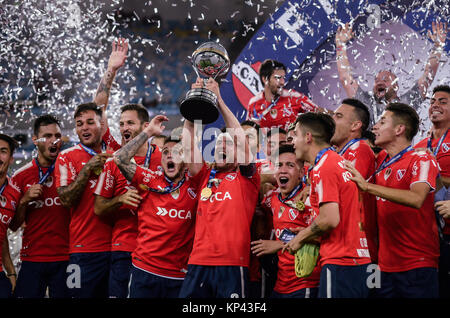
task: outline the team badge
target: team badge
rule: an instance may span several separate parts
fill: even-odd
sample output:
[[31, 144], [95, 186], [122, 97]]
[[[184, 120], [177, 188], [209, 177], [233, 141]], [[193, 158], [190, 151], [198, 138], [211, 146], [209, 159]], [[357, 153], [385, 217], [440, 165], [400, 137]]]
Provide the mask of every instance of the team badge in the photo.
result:
[[391, 173], [391, 168], [387, 168], [389, 169], [386, 169], [384, 176], [384, 178], [386, 181], [389, 177]]
[[278, 214], [278, 218], [282, 218], [281, 217], [285, 209], [285, 207], [281, 206], [279, 211]]
[[270, 114], [273, 119], [276, 119], [277, 117], [277, 110], [272, 108], [270, 111]]
[[294, 209], [290, 208], [292, 209], [289, 209], [289, 217], [293, 222], [296, 219], [299, 213], [299, 212]]
[[397, 175], [396, 173], [397, 179], [399, 182], [402, 179], [406, 172], [406, 169], [399, 169], [401, 170], [397, 170]]
[[173, 191], [170, 193], [172, 197], [176, 200], [178, 199], [180, 193], [180, 189], [176, 189], [178, 190]]
[[7, 202], [7, 201], [6, 197], [2, 196], [0, 196], [0, 203], [2, 207], [5, 207]]
[[201, 192], [201, 197], [207, 199], [212, 195], [212, 191], [211, 188], [205, 187], [207, 188], [203, 188]]
[[229, 181], [232, 181], [236, 178], [237, 174], [238, 173], [229, 173], [231, 174], [227, 174], [225, 178], [226, 179]]

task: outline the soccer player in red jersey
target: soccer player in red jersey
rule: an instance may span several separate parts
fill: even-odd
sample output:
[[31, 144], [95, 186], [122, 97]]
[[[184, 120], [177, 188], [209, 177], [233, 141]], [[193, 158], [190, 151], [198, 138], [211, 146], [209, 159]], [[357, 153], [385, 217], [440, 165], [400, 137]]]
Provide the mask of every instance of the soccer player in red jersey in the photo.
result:
[[[374, 153], [369, 145], [363, 137], [370, 124], [370, 113], [367, 107], [361, 101], [354, 99], [344, 99], [341, 104], [334, 112], [333, 117], [336, 126], [334, 135], [331, 140], [331, 144], [335, 147], [338, 153], [345, 159], [351, 162], [366, 180], [372, 176], [375, 171], [376, 162]], [[376, 210], [375, 208], [376, 204], [374, 197], [360, 192], [363, 203], [362, 208], [363, 220], [361, 224], [367, 236], [369, 251], [373, 262], [376, 263], [377, 245]]]
[[23, 233], [20, 257], [22, 261], [16, 287], [15, 296], [21, 298], [45, 298], [47, 287], [51, 298], [66, 298], [70, 296], [66, 283], [67, 276], [66, 271], [69, 258], [68, 250], [69, 244], [69, 228], [70, 216], [68, 211], [62, 206], [57, 192], [54, 168], [56, 159], [60, 151], [62, 135], [59, 120], [51, 115], [42, 115], [35, 120], [32, 139], [37, 149], [37, 157], [15, 172], [12, 179], [21, 191], [21, 200], [26, 206], [26, 226]]
[[366, 181], [361, 175], [350, 163], [346, 163], [346, 167], [354, 175], [353, 179], [361, 190], [377, 196], [377, 220], [379, 231], [379, 249], [378, 262], [381, 273], [380, 280], [381, 284], [376, 291], [378, 297], [420, 298], [438, 297], [438, 268], [439, 246], [437, 225], [433, 207], [434, 203], [434, 191], [436, 184], [436, 178], [439, 170], [435, 158], [426, 151], [416, 151], [412, 148], [411, 143], [418, 130], [419, 124], [419, 118], [415, 110], [406, 104], [398, 103], [391, 103], [386, 108], [380, 119], [373, 128], [376, 137], [375, 144], [385, 149], [387, 154], [383, 158], [375, 173], [375, 184]]
[[320, 255], [320, 264], [322, 268], [320, 276], [319, 293], [319, 298], [366, 298], [369, 291], [366, 281], [368, 276], [367, 269], [370, 259], [365, 232], [360, 228], [361, 219], [359, 195], [357, 186], [350, 180], [351, 175], [344, 167], [344, 159], [331, 148], [330, 142], [335, 130], [335, 124], [331, 116], [325, 114], [307, 113], [299, 116], [296, 123], [294, 143], [297, 159], [307, 161], [313, 167], [309, 174], [310, 184], [310, 203], [318, 215], [308, 227], [297, 234], [283, 249], [292, 253], [298, 250], [306, 242], [321, 236]]
[[17, 142], [12, 138], [4, 134], [0, 134], [0, 246], [2, 246], [2, 252], [0, 258], [0, 298], [10, 298], [16, 282], [16, 274], [10, 258], [7, 231], [8, 227], [15, 232], [23, 222], [25, 215], [25, 209], [26, 205], [19, 202], [20, 198], [20, 191], [14, 183], [9, 178], [7, 174], [9, 167], [13, 160], [13, 155], [14, 151], [17, 146]]
[[[222, 115], [227, 129], [227, 133], [221, 133], [216, 139], [214, 158], [215, 162], [211, 167], [207, 167], [201, 157], [195, 144], [194, 123], [186, 120], [182, 139], [185, 158], [191, 175], [200, 177], [200, 196], [197, 210], [193, 248], [189, 260], [187, 273], [180, 294], [180, 298], [202, 298], [211, 297], [215, 298], [246, 297], [247, 291], [248, 270], [250, 254], [250, 228], [252, 219], [258, 199], [258, 195], [260, 179], [250, 151], [243, 131], [237, 119], [226, 105], [221, 97], [218, 83], [210, 78], [205, 87], [214, 92], [218, 98], [218, 108]], [[203, 82], [200, 78], [191, 87], [196, 88], [203, 88]]]
[[[128, 294], [128, 286], [131, 268], [131, 252], [135, 250], [138, 230], [138, 221], [136, 208], [141, 199], [136, 188], [127, 181], [115, 164], [111, 158], [106, 162], [95, 191], [96, 196], [94, 213], [100, 216], [110, 215], [113, 219], [113, 223], [111, 246], [111, 264], [109, 280], [109, 296], [115, 298], [125, 298]], [[120, 132], [122, 136], [122, 146], [127, 143], [143, 131], [150, 121], [147, 110], [140, 104], [129, 104], [121, 107]], [[135, 158], [136, 163], [152, 170], [160, 169], [161, 159], [161, 153], [157, 147], [151, 144], [151, 138], [137, 150]]]
[[74, 117], [76, 125], [76, 132], [80, 140], [80, 143], [61, 152], [58, 157], [55, 168], [56, 186], [62, 205], [70, 210], [71, 218], [69, 228], [69, 265], [67, 271], [69, 275], [67, 281], [72, 297], [79, 298], [108, 297], [108, 280], [111, 244], [111, 222], [101, 218], [94, 214], [94, 204], [95, 198], [94, 193], [98, 178], [105, 162], [112, 155], [102, 151], [101, 125], [102, 112], [95, 103], [80, 104], [75, 111]]
[[280, 237], [282, 233], [298, 227], [305, 228], [310, 224], [315, 215], [314, 209], [308, 204], [299, 207], [295, 205], [302, 190], [305, 186], [302, 181], [303, 173], [303, 164], [296, 159], [295, 151], [292, 145], [282, 145], [279, 149], [279, 158], [276, 164], [277, 168], [276, 172], [276, 176], [278, 187], [275, 191], [271, 190], [267, 192], [263, 203], [271, 212], [273, 219], [273, 223], [276, 235], [276, 240], [256, 240], [252, 242], [252, 252], [258, 256], [276, 253], [278, 253], [278, 266], [277, 279], [272, 296], [274, 298], [313, 298], [317, 297], [320, 272], [319, 266], [316, 266], [312, 274], [307, 277], [302, 278], [298, 278], [295, 273], [295, 267], [294, 256], [288, 253], [281, 253], [284, 243]]
[[450, 88], [447, 84], [434, 87], [429, 109], [429, 117], [432, 123], [431, 134], [429, 137], [425, 138], [416, 144], [414, 148], [428, 148], [434, 155], [439, 165], [440, 171], [440, 177], [443, 187], [435, 194], [435, 208], [440, 215], [444, 216], [443, 221], [445, 222], [442, 230], [440, 251], [439, 272], [439, 289], [441, 298], [450, 298], [450, 203], [450, 195], [449, 191], [450, 183], [450, 134], [448, 133], [450, 128]]
[[151, 136], [160, 134], [164, 128], [163, 123], [168, 119], [164, 116], [158, 115], [152, 121], [142, 132], [115, 154], [115, 161], [124, 176], [139, 191], [140, 195], [144, 197], [137, 211], [139, 226], [137, 242], [137, 246], [132, 255], [133, 264], [130, 285], [130, 298], [177, 298], [186, 272], [187, 262], [192, 246], [193, 240], [199, 178], [188, 175], [181, 157], [181, 144], [176, 140], [168, 138], [163, 146], [161, 162], [163, 173], [145, 168], [130, 162], [133, 155], [147, 140]]
[[252, 98], [249, 103], [247, 118], [258, 123], [263, 128], [279, 127], [284, 129], [288, 128], [289, 124], [294, 122], [298, 114], [305, 112], [316, 111], [320, 109], [309, 98], [302, 94], [293, 90], [287, 90], [283, 88], [285, 84], [286, 68], [282, 63], [271, 59], [267, 59], [261, 64], [259, 72], [261, 82], [264, 86], [264, 90]]

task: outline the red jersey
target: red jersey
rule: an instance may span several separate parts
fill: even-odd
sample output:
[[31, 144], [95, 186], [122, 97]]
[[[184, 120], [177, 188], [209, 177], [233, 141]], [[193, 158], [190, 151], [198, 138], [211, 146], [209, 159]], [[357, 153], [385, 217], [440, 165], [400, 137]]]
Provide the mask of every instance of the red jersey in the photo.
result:
[[118, 143], [117, 142], [110, 132], [109, 126], [107, 130], [105, 133], [102, 137], [102, 141], [108, 151], [112, 151], [113, 152], [119, 150], [121, 147], [122, 146]]
[[257, 122], [261, 128], [266, 128], [279, 127], [287, 129], [290, 123], [294, 123], [299, 113], [310, 112], [315, 112], [318, 108], [308, 97], [296, 91], [283, 89], [282, 94], [272, 103], [267, 101], [265, 97], [264, 91], [261, 92], [253, 97], [249, 102], [247, 117], [247, 119]]
[[[111, 251], [122, 251], [133, 252], [136, 246], [136, 240], [138, 229], [137, 211], [134, 207], [121, 205], [121, 208], [114, 212], [113, 216], [114, 226], [113, 224], [111, 243]], [[131, 189], [136, 189], [122, 174], [112, 158], [106, 161], [103, 171], [98, 180], [95, 194], [110, 199], [125, 193]], [[161, 153], [157, 146], [153, 146], [149, 169], [156, 170], [162, 169], [160, 165], [161, 159]], [[143, 165], [145, 161], [145, 157], [134, 156], [134, 159], [137, 165]]]
[[344, 159], [338, 154], [332, 150], [327, 150], [321, 158], [310, 172], [310, 184], [311, 182], [310, 194], [311, 206], [319, 212], [319, 205], [323, 203], [334, 202], [338, 203], [339, 209], [340, 221], [337, 227], [322, 236], [320, 250], [321, 265], [330, 264], [349, 266], [356, 265], [361, 265], [370, 263], [370, 257], [365, 233], [362, 229], [361, 204], [359, 200], [358, 188], [354, 182], [348, 178], [352, 175], [344, 167]]
[[[340, 153], [343, 158], [351, 162], [363, 177], [367, 180], [374, 174], [376, 165], [376, 160], [374, 152], [365, 140], [359, 140], [350, 145], [350, 143], [348, 148], [344, 147]], [[374, 195], [359, 191], [360, 199], [362, 202], [361, 209], [362, 207], [361, 217], [364, 230], [366, 234], [368, 246], [371, 258], [374, 263], [377, 263], [377, 256], [378, 236], [376, 218], [376, 201]]]
[[[70, 237], [69, 254], [74, 253], [97, 252], [110, 251], [111, 241], [111, 225], [106, 219], [98, 217], [94, 213], [95, 198], [94, 193], [97, 183], [98, 176], [94, 173], [91, 173], [81, 196], [76, 205], [70, 208], [70, 212], [71, 218], [69, 228]], [[75, 181], [83, 167], [93, 156], [89, 154], [78, 144], [61, 152], [58, 156], [55, 167], [56, 187], [68, 186]]]
[[[23, 261], [42, 262], [64, 261], [69, 259], [69, 228], [70, 218], [69, 211], [62, 206], [56, 188], [55, 172], [53, 171], [43, 184], [42, 196], [28, 205], [25, 219], [26, 225], [23, 233], [20, 257]], [[31, 185], [39, 183], [40, 176], [39, 169], [41, 169], [43, 176], [48, 172], [48, 167], [39, 167], [34, 159], [15, 172], [12, 178], [14, 182], [21, 191], [21, 196], [25, 195]]]
[[[434, 210], [434, 193], [430, 192], [420, 209], [412, 208], [377, 197], [377, 210], [379, 230], [379, 253], [378, 258], [380, 269], [386, 272], [400, 272], [422, 267], [438, 267], [439, 247], [438, 230]], [[417, 152], [413, 150], [407, 152], [397, 161], [376, 174], [376, 184], [391, 188], [409, 190], [412, 184], [419, 182], [425, 182], [429, 184], [433, 191], [435, 187], [438, 170], [437, 164], [433, 156], [425, 152]]]
[[[450, 177], [450, 133], [447, 133], [440, 146], [438, 150], [437, 148], [436, 159], [440, 170], [440, 174], [445, 177]], [[416, 144], [414, 148], [427, 148], [429, 138], [425, 138]], [[445, 223], [444, 230], [443, 228], [443, 233], [450, 236], [450, 219], [444, 219]], [[436, 151], [440, 138], [432, 138], [431, 143], [432, 150]]]
[[147, 169], [137, 166], [132, 182], [145, 196], [138, 210], [138, 229], [137, 246], [132, 255], [132, 262], [136, 267], [161, 276], [172, 278], [184, 278], [187, 268], [188, 257], [191, 251], [194, 234], [195, 215], [197, 204], [197, 193], [199, 181], [198, 176], [190, 177], [186, 172], [184, 182], [176, 191], [164, 194], [150, 191], [142, 191], [141, 186], [144, 185], [154, 189], [163, 189], [169, 185], [164, 175], [157, 176], [151, 173]]
[[[208, 198], [200, 197], [197, 212], [195, 230], [194, 246], [189, 260], [189, 264], [212, 266], [239, 266], [248, 267], [250, 254], [250, 228], [252, 219], [258, 199], [260, 176], [256, 173], [250, 177], [244, 176], [238, 171], [224, 172], [217, 171], [215, 178], [220, 180], [218, 185], [212, 185], [212, 195]], [[201, 181], [200, 190], [206, 188], [212, 170], [205, 165], [198, 174]]]
[[[316, 213], [309, 203], [309, 197], [305, 203], [305, 209], [300, 211], [281, 201], [279, 197], [280, 194], [279, 189], [268, 193], [263, 202], [272, 211], [273, 217], [273, 221], [276, 238], [278, 240], [283, 229], [302, 227], [308, 227], [316, 216]], [[282, 254], [281, 249], [278, 253], [278, 266], [277, 279], [274, 288], [275, 291], [282, 294], [288, 294], [304, 288], [316, 288], [319, 286], [320, 272], [321, 268], [318, 264], [313, 271], [308, 277], [298, 278], [295, 273], [295, 256], [286, 252]]]
[[[0, 246], [3, 246], [4, 241], [9, 225], [13, 218], [20, 199], [20, 191], [13, 181], [7, 177], [7, 183], [3, 191], [0, 196]], [[0, 255], [0, 272], [3, 271], [2, 260], [2, 255]]]

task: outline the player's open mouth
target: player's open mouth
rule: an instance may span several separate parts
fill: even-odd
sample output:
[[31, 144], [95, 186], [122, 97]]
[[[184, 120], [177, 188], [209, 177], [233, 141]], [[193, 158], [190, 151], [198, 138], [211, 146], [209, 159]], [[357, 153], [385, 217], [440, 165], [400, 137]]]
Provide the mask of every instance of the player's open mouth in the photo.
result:
[[171, 161], [170, 160], [167, 164], [167, 168], [168, 172], [174, 172], [175, 170], [175, 163]]
[[130, 139], [131, 135], [131, 133], [127, 132], [126, 131], [123, 135], [124, 139], [126, 140]]
[[228, 155], [224, 152], [219, 152], [218, 154], [218, 158], [224, 161], [226, 160], [227, 156]]
[[281, 177], [280, 176], [279, 181], [281, 185], [285, 185], [289, 182], [289, 178], [285, 177]]
[[56, 146], [53, 146], [49, 148], [49, 152], [52, 154], [56, 154], [58, 149]]
[[89, 133], [86, 133], [82, 134], [82, 137], [85, 139], [89, 139], [91, 136], [91, 134]]

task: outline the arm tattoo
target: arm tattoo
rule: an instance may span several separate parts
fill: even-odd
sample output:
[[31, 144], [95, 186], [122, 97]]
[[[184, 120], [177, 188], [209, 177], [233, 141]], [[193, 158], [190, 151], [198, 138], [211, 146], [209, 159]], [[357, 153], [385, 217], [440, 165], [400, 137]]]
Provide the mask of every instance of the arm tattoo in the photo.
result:
[[102, 93], [106, 95], [102, 95], [106, 98], [106, 104], [108, 100], [111, 88], [115, 75], [113, 71], [107, 70], [107, 71], [101, 81], [97, 90], [94, 100], [97, 100]]
[[320, 228], [316, 223], [314, 220], [311, 224], [311, 231], [316, 237], [319, 236], [323, 235], [326, 232]]
[[132, 180], [136, 171], [136, 165], [130, 161], [140, 147], [148, 140], [148, 136], [146, 132], [142, 132], [130, 141], [116, 153], [115, 158], [116, 158], [115, 162], [125, 178], [130, 181]]
[[80, 173], [77, 177], [74, 182], [67, 186], [58, 187], [57, 190], [61, 202], [64, 207], [69, 208], [76, 205], [80, 200], [88, 181], [90, 173], [85, 166], [84, 166]]

